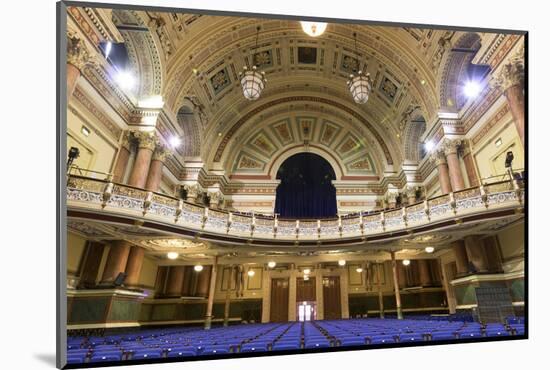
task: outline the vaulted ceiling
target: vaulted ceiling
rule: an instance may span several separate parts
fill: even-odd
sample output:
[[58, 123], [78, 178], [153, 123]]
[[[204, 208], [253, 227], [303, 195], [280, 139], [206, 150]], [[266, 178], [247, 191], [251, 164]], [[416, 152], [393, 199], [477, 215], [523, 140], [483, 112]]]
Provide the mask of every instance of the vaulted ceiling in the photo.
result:
[[[331, 23], [323, 35], [313, 38], [303, 32], [298, 21], [174, 13], [132, 12], [115, 11], [116, 22], [126, 40], [131, 40], [130, 55], [141, 47], [148, 51], [148, 36], [137, 36], [142, 33], [153, 34], [159, 50], [158, 57], [150, 53], [150, 65], [135, 61], [140, 74], [146, 74], [148, 92], [157, 90], [160, 83], [165, 106], [178, 115], [178, 121], [184, 134], [183, 155], [200, 157], [208, 169], [223, 170], [228, 175], [246, 172], [269, 173], [272, 159], [297, 146], [333, 152], [343, 174], [379, 175], [385, 171], [397, 171], [404, 160], [418, 160], [418, 142], [427, 120], [433, 117], [440, 105], [437, 78], [442, 66], [443, 53], [450, 39], [462, 37], [459, 32], [429, 29], [418, 29]], [[255, 64], [266, 73], [268, 83], [259, 100], [249, 101], [242, 96], [239, 74], [243, 67]], [[356, 104], [347, 90], [346, 80], [357, 65], [369, 73], [373, 80], [373, 92], [365, 105]], [[304, 122], [309, 122], [308, 133], [304, 134]]]

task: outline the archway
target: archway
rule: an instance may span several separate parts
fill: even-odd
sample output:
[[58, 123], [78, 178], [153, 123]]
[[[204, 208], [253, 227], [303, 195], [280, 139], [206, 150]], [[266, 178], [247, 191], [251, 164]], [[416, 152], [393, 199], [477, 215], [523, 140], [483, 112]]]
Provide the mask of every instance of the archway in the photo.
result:
[[336, 178], [334, 170], [328, 161], [316, 154], [312, 153], [298, 153], [286, 159], [278, 170], [276, 178], [281, 181], [276, 192], [275, 212], [283, 218], [310, 218], [314, 219], [319, 218], [334, 217], [337, 213], [336, 190], [332, 183]]

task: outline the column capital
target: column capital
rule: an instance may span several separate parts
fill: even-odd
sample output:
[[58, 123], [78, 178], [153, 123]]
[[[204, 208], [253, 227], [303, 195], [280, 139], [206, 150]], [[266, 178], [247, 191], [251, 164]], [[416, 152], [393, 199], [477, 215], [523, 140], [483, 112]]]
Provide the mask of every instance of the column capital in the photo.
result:
[[139, 148], [142, 149], [147, 149], [153, 151], [155, 151], [155, 149], [159, 143], [157, 137], [154, 132], [142, 131], [134, 131], [133, 134], [134, 138], [137, 139]]
[[459, 149], [460, 148], [462, 144], [462, 140], [460, 139], [445, 139], [442, 144], [441, 148], [446, 156], [453, 154], [457, 154]]
[[154, 161], [159, 161], [164, 163], [167, 158], [171, 153], [171, 151], [164, 145], [160, 144], [158, 145], [157, 145], [154, 151], [152, 159]]
[[523, 85], [524, 81], [524, 45], [522, 45], [505, 63], [499, 71], [491, 78], [490, 83], [493, 88], [497, 88], [505, 91], [509, 88], [516, 85]]
[[416, 188], [418, 187], [409, 185], [405, 188], [405, 193], [407, 197], [407, 198], [411, 198], [416, 197]]
[[199, 189], [198, 184], [186, 184], [182, 187], [186, 190], [188, 199], [192, 198], [193, 199], [197, 197], [199, 192]]
[[435, 150], [434, 151], [430, 156], [430, 161], [434, 162], [437, 166], [447, 163], [444, 151], [439, 148]]
[[80, 70], [86, 65], [92, 61], [92, 57], [87, 48], [84, 41], [74, 32], [67, 32], [67, 63], [73, 65]]
[[208, 195], [210, 199], [210, 204], [214, 205], [218, 205], [220, 202], [222, 198], [222, 195], [220, 191], [210, 191], [209, 190]]
[[130, 131], [125, 131], [122, 135], [121, 142], [121, 146], [129, 151], [130, 151], [131, 147], [132, 137], [132, 135]]

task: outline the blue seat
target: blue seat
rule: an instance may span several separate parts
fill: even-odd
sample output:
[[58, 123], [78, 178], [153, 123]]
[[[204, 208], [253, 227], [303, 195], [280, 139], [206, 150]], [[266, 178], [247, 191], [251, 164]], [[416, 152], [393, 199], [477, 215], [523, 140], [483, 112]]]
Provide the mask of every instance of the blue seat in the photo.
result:
[[507, 336], [510, 334], [507, 332], [509, 331], [496, 329], [486, 330], [486, 336], [488, 337], [492, 337]]
[[314, 340], [306, 339], [304, 347], [307, 348], [323, 348], [330, 347], [330, 345], [329, 341], [325, 338], [318, 340]]
[[350, 346], [363, 345], [367, 344], [365, 338], [357, 336], [352, 336], [354, 337], [342, 337], [338, 340], [340, 340], [340, 345], [343, 346]]
[[142, 349], [134, 351], [132, 355], [132, 359], [143, 359], [160, 358], [162, 357], [162, 353], [161, 349], [155, 348], [151, 348], [149, 349]]
[[67, 363], [70, 364], [84, 363], [86, 356], [84, 355], [68, 355], [67, 358]]
[[477, 331], [460, 331], [457, 333], [459, 338], [463, 339], [472, 338], [480, 338], [482, 337], [481, 332]]
[[97, 352], [99, 353], [94, 353], [90, 359], [90, 362], [98, 362], [115, 361], [119, 361], [123, 358], [121, 353], [112, 352], [108, 352], [102, 353], [104, 352]]
[[243, 352], [252, 352], [267, 351], [267, 343], [263, 342], [251, 342], [242, 345], [240, 351]]
[[423, 337], [422, 334], [416, 333], [404, 333], [406, 334], [402, 334], [399, 336], [400, 342], [415, 342], [423, 341]]
[[456, 337], [454, 332], [432, 332], [431, 336], [431, 340], [448, 340], [455, 339]]
[[195, 349], [191, 347], [184, 347], [182, 348], [172, 349], [171, 351], [167, 352], [167, 357], [171, 358], [176, 357], [181, 357], [196, 356], [197, 354], [196, 349]]
[[300, 345], [299, 342], [277, 342], [273, 344], [272, 349], [272, 350], [276, 351], [277, 350], [296, 350], [300, 349]]
[[208, 346], [202, 348], [199, 354], [202, 355], [210, 355], [221, 354], [225, 354], [229, 353], [229, 348], [225, 346]]
[[374, 335], [370, 337], [369, 345], [370, 344], [380, 344], [391, 343], [395, 343], [395, 340], [393, 336], [391, 335]]

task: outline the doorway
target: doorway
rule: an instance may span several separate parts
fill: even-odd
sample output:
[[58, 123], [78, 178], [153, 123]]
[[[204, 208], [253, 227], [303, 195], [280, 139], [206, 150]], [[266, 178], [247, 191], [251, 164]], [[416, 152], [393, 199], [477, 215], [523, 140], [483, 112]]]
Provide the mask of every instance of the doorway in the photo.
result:
[[311, 321], [316, 319], [317, 314], [316, 303], [312, 301], [304, 301], [297, 304], [297, 321], [302, 322]]

